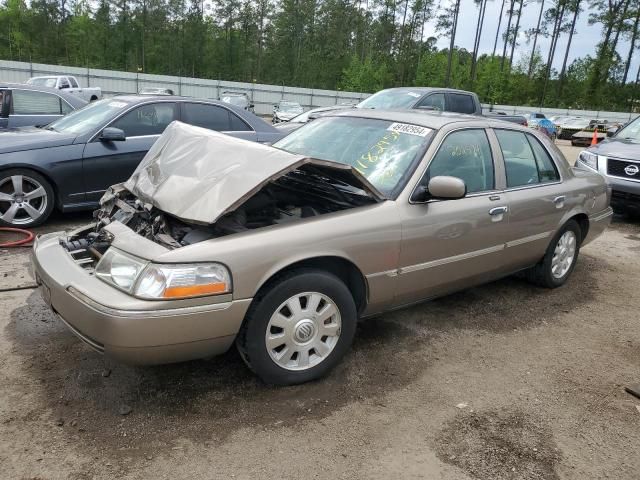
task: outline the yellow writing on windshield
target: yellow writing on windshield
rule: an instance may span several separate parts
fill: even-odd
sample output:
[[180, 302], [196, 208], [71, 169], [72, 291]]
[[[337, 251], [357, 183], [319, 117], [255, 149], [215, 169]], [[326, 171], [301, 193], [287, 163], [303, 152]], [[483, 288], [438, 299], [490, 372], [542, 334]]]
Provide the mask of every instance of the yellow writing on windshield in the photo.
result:
[[391, 145], [395, 143], [400, 136], [400, 133], [395, 131], [389, 131], [371, 147], [368, 151], [363, 154], [357, 162], [357, 166], [356, 169], [362, 172], [362, 170], [368, 170], [372, 164], [376, 164], [379, 160], [381, 155], [383, 155]]

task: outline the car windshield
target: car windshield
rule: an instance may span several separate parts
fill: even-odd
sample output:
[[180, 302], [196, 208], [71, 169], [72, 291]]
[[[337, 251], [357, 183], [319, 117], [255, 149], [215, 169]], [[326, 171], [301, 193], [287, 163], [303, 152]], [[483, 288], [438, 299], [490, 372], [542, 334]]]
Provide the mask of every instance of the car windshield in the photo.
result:
[[46, 128], [60, 132], [78, 135], [87, 134], [102, 126], [107, 122], [116, 116], [117, 113], [125, 109], [129, 104], [125, 102], [114, 99], [104, 99], [99, 101], [93, 102], [81, 109], [76, 111], [49, 124]]
[[408, 108], [415, 103], [417, 99], [421, 97], [421, 93], [408, 90], [382, 90], [359, 103], [357, 108], [386, 109], [399, 109]]
[[38, 77], [27, 80], [27, 84], [28, 84], [36, 86], [41, 86], [45, 87], [54, 88], [56, 85], [57, 78], [55, 77]]
[[626, 126], [621, 129], [616, 135], [616, 137], [628, 140], [636, 141], [640, 141], [640, 117], [638, 117]]
[[279, 110], [284, 112], [297, 113], [302, 113], [303, 109], [299, 103], [291, 102], [280, 102], [279, 106]]
[[393, 197], [413, 170], [418, 152], [422, 150], [431, 135], [432, 130], [425, 127], [383, 120], [346, 117], [323, 117], [308, 123], [274, 144], [276, 148], [313, 158], [333, 161], [352, 166], [380, 191], [388, 196]]

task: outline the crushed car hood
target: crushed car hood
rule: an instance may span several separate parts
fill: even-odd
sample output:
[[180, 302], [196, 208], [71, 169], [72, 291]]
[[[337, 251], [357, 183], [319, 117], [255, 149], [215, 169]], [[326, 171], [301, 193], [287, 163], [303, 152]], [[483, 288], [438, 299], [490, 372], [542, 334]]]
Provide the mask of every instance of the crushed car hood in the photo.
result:
[[[336, 178], [358, 189], [378, 201], [387, 199], [358, 172], [350, 166], [334, 162], [314, 159], [291, 153], [268, 146], [239, 139], [201, 128], [173, 121], [152, 147], [124, 186], [142, 201], [182, 220], [202, 224], [212, 224], [223, 215], [236, 209], [269, 182], [297, 169], [307, 166], [331, 178]], [[102, 200], [107, 200], [108, 192]]]

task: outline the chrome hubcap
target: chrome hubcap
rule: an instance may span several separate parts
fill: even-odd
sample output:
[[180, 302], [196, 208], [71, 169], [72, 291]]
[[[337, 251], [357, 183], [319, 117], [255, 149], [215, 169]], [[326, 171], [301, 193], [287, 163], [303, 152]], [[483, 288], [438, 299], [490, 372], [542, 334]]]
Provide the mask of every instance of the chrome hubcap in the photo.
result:
[[337, 344], [341, 331], [341, 319], [339, 310], [333, 301], [325, 295], [317, 292], [304, 292], [291, 297], [279, 306], [269, 320], [265, 337], [265, 345], [270, 356], [277, 365], [288, 370], [305, 370], [317, 365], [327, 358]]
[[45, 189], [40, 183], [31, 177], [20, 175], [14, 175], [0, 180], [0, 218], [7, 223], [15, 225], [27, 225], [32, 223], [41, 217], [44, 213], [47, 207], [47, 198]]
[[576, 247], [576, 235], [571, 231], [566, 231], [560, 238], [555, 248], [551, 264], [552, 275], [558, 279], [564, 277], [570, 269], [575, 259]]

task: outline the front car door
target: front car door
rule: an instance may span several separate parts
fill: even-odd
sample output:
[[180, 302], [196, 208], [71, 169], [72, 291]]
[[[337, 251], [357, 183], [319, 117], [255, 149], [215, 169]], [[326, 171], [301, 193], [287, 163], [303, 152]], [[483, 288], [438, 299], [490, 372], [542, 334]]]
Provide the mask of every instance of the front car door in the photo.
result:
[[126, 141], [101, 141], [99, 132], [85, 147], [83, 158], [83, 177], [86, 190], [86, 198], [88, 202], [98, 201], [106, 189], [110, 186], [127, 180], [133, 172], [147, 152], [169, 124], [178, 118], [178, 108], [176, 102], [159, 102], [140, 105], [129, 110], [106, 126], [122, 129], [126, 136]]
[[533, 134], [506, 128], [494, 128], [504, 162], [506, 177], [506, 186], [505, 195], [510, 208], [509, 222], [510, 232], [504, 259], [509, 262], [512, 270], [532, 265], [542, 258], [551, 239], [557, 230], [570, 205], [570, 199], [566, 195], [558, 169], [555, 164], [552, 156], [542, 142]]
[[439, 145], [435, 154], [424, 172], [418, 185], [428, 185], [428, 181], [435, 176], [444, 175], [461, 178], [467, 184], [467, 194], [465, 198], [454, 200], [429, 200], [421, 203], [411, 202], [405, 207], [402, 222], [402, 239], [395, 306], [399, 306], [439, 295], [485, 281], [500, 275], [505, 271], [502, 255], [508, 232], [508, 205], [502, 190], [504, 186], [502, 165], [494, 160], [489, 132], [483, 128], [466, 128], [449, 132]]

